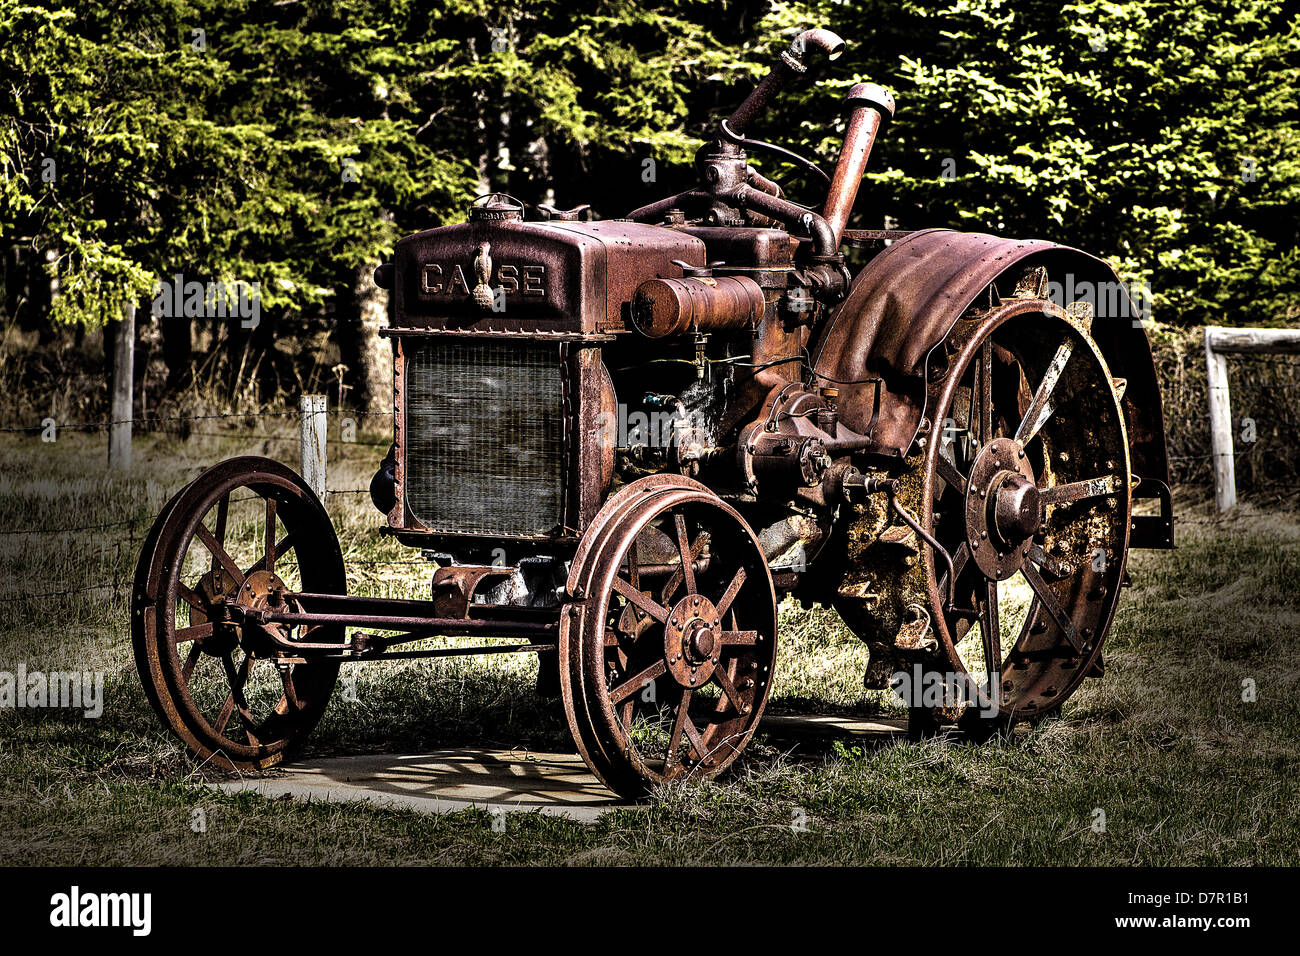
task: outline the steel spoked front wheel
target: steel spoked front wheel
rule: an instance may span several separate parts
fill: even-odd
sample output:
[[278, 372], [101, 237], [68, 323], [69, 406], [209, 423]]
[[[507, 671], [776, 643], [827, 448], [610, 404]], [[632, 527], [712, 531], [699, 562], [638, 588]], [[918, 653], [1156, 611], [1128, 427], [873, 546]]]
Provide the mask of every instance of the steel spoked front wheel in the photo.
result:
[[[289, 469], [269, 459], [247, 457], [227, 460], [206, 471], [171, 500], [149, 534], [137, 565], [133, 605], [133, 644], [137, 666], [148, 697], [160, 716], [196, 756], [230, 769], [255, 770], [273, 766], [312, 729], [324, 711], [337, 677], [338, 660], [295, 658], [274, 650], [231, 620], [230, 607], [257, 610], [288, 599], [295, 592], [345, 594], [346, 580], [341, 552], [329, 518], [313, 492]], [[344, 628], [334, 625], [311, 629], [312, 643], [342, 643]], [[305, 635], [285, 628], [284, 638], [301, 640]]]
[[693, 480], [656, 477], [635, 490], [612, 499], [591, 530], [597, 541], [575, 562], [571, 585], [586, 597], [566, 610], [561, 639], [562, 687], [571, 729], [589, 767], [616, 793], [634, 799], [663, 781], [714, 777], [732, 763], [750, 740], [768, 698], [775, 659], [776, 627], [775, 593], [764, 555], [754, 535], [738, 513]]

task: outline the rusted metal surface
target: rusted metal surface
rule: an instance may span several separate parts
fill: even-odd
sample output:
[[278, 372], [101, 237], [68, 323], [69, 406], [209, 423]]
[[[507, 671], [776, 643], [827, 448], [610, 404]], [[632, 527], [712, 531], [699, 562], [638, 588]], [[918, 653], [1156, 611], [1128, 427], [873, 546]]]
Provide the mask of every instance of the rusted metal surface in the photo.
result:
[[[342, 594], [346, 588], [341, 552], [327, 515], [303, 480], [279, 463], [257, 458], [235, 458], [212, 467], [175, 496], [161, 514], [142, 550], [135, 577], [132, 618], [133, 649], [149, 700], [164, 721], [199, 758], [236, 768], [261, 769], [278, 763], [292, 744], [308, 733], [324, 709], [336, 677], [338, 663], [324, 659], [293, 665], [279, 675], [283, 688], [279, 701], [255, 712], [244, 695], [253, 667], [273, 668], [241, 648], [239, 632], [229, 622], [226, 603], [242, 599], [252, 609], [266, 608], [273, 592], [283, 599], [275, 563], [294, 559], [301, 580], [310, 590]], [[231, 498], [250, 494], [264, 507], [266, 548], [256, 563], [241, 566], [226, 551], [227, 519]], [[197, 669], [225, 678], [230, 691], [223, 701], [197, 699], [191, 690]], [[328, 626], [317, 629], [315, 641], [333, 647], [343, 645], [343, 628]], [[186, 580], [185, 556], [192, 551], [203, 559]], [[260, 578], [257, 588], [247, 587], [250, 578]]]
[[847, 101], [850, 110], [846, 136], [823, 210], [823, 215], [838, 241], [842, 238], [857, 197], [858, 190], [875, 140], [884, 123], [892, 119], [895, 104], [892, 95], [881, 87], [865, 83], [855, 85], [848, 94]]
[[[1141, 477], [1168, 484], [1168, 471], [1161, 404], [1150, 348], [1136, 308], [1111, 268], [1101, 260], [1080, 251], [1049, 242], [1006, 239], [990, 235], [935, 229], [913, 232], [889, 245], [856, 277], [847, 299], [839, 306], [813, 346], [817, 371], [847, 382], [877, 375], [885, 380], [888, 397], [876, 430], [873, 452], [901, 457], [911, 445], [926, 411], [926, 358], [962, 315], [999, 280], [1002, 295], [1009, 296], [1015, 280], [1030, 266], [1042, 266], [1064, 284], [1072, 276], [1073, 287], [1114, 290], [1100, 304], [1091, 331], [1116, 376], [1128, 380], [1124, 406], [1135, 470]], [[871, 390], [846, 385], [842, 400], [842, 417], [859, 430], [869, 421]]]
[[[1001, 307], [986, 317], [969, 319], [950, 345], [955, 350], [944, 382], [931, 385], [935, 413], [960, 424], [953, 432], [981, 448], [969, 465], [958, 441], [928, 443], [917, 510], [925, 527], [949, 549], [958, 579], [952, 604], [930, 562], [926, 595], [948, 668], [966, 674], [957, 646], [972, 623], [966, 609], [975, 609], [983, 640], [986, 672], [995, 675], [991, 688], [996, 722], [1053, 711], [1097, 665], [1106, 630], [1115, 612], [1127, 557], [1133, 479], [1124, 419], [1104, 355], [1067, 320], [1062, 309], [1042, 300], [1020, 300]], [[1013, 645], [1007, 650], [988, 636], [999, 633], [998, 584], [1014, 570], [1022, 574], [1034, 597]], [[1006, 481], [1008, 475], [1029, 480], [1044, 512], [1039, 526], [1013, 513], [1004, 537], [996, 530], [1000, 512], [1017, 512], [1020, 480]], [[1038, 420], [1037, 409], [1045, 399], [1059, 407], [1028, 437], [1027, 422]], [[1059, 375], [1051, 374], [1061, 354], [1067, 356]]]
[[647, 280], [638, 286], [632, 305], [632, 317], [637, 330], [650, 339], [692, 332], [714, 332], [756, 327], [763, 318], [766, 305], [763, 291], [753, 279], [742, 276], [707, 276]]
[[[698, 185], [604, 222], [581, 206], [531, 221], [525, 203], [499, 193], [476, 199], [463, 222], [404, 237], [375, 277], [389, 296], [394, 363], [394, 443], [373, 486], [389, 533], [431, 559], [429, 600], [347, 596], [341, 552], [321, 502], [291, 471], [262, 459], [232, 459], [206, 472], [171, 500], [147, 539], [137, 572], [132, 638], [151, 704], [196, 755], [245, 770], [273, 765], [312, 728], [343, 662], [473, 654], [539, 654], [538, 692], [560, 697], [574, 742], [592, 772], [619, 794], [637, 798], [664, 781], [709, 777], [732, 765], [754, 733], [773, 683], [778, 594], [831, 605], [871, 651], [865, 686], [884, 689], [906, 669], [955, 684], [941, 701], [909, 701], [914, 735], [956, 721], [978, 736], [1056, 711], [1085, 678], [1102, 674], [1101, 649], [1117, 605], [1129, 547], [1173, 544], [1162, 413], [1149, 346], [1135, 304], [1105, 262], [1062, 245], [943, 230], [846, 229], [873, 144], [894, 109], [889, 92], [861, 82], [850, 89], [847, 133], [833, 177], [784, 148], [751, 137], [770, 98], [844, 43], [826, 30], [800, 34], [769, 75], [697, 151]], [[801, 206], [750, 165], [751, 151], [769, 152], [826, 179], [825, 201]], [[226, 510], [239, 499], [257, 502], [260, 552], [238, 562], [226, 551]], [[227, 681], [219, 700], [195, 694], [190, 678], [198, 666]], [[852, 280], [841, 247], [877, 250]], [[270, 696], [244, 698], [257, 674], [271, 676]], [[1159, 515], [1133, 516], [1138, 498], [1158, 501]], [[467, 640], [399, 649], [430, 637]]]
[[[622, 327], [622, 307], [641, 280], [661, 275], [681, 275], [673, 260], [704, 266], [704, 243], [690, 235], [629, 222], [568, 222], [478, 221], [426, 230], [398, 241], [394, 256], [394, 285], [391, 299], [394, 330], [437, 330], [461, 332], [570, 333], [594, 334]], [[472, 297], [477, 283], [473, 263], [486, 243], [494, 266], [486, 284], [500, 290], [502, 309], [485, 308]]]
[[[770, 690], [776, 635], [775, 593], [761, 548], [743, 518], [704, 486], [685, 477], [653, 476], [628, 486], [605, 505], [573, 566], [567, 587], [571, 600], [561, 618], [559, 649], [563, 700], [573, 736], [590, 767], [609, 787], [627, 798], [641, 796], [656, 782], [687, 777], [707, 778], [721, 772], [740, 754], [756, 727]], [[675, 557], [676, 571], [666, 578], [641, 579], [641, 563], [662, 564]], [[695, 695], [710, 683], [717, 687], [716, 699]], [[708, 555], [705, 573], [696, 573], [696, 558]], [[668, 730], [661, 738], [648, 732], [655, 725]]]

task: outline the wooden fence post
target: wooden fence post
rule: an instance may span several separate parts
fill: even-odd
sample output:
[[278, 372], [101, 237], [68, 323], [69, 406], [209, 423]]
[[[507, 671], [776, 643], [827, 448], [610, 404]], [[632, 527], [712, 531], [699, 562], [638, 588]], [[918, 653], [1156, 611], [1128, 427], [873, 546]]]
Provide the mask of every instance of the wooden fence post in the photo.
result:
[[1207, 381], [1216, 505], [1220, 512], [1230, 510], [1237, 502], [1235, 479], [1233, 441], [1233, 424], [1227, 370], [1226, 353], [1300, 353], [1300, 330], [1285, 329], [1235, 328], [1207, 326], [1204, 331], [1207, 366]]
[[301, 448], [301, 473], [304, 480], [323, 502], [326, 490], [327, 401], [325, 395], [302, 395], [300, 404], [301, 424], [300, 442]]
[[128, 470], [131, 464], [133, 400], [133, 370], [136, 306], [133, 302], [122, 306], [122, 319], [119, 325], [114, 347], [112, 392], [110, 405], [109, 468], [115, 470]]
[[1207, 369], [1207, 385], [1211, 439], [1212, 466], [1214, 478], [1216, 506], [1220, 512], [1229, 510], [1236, 505], [1236, 495], [1231, 408], [1226, 356], [1213, 348], [1213, 327], [1207, 327], [1205, 338]]

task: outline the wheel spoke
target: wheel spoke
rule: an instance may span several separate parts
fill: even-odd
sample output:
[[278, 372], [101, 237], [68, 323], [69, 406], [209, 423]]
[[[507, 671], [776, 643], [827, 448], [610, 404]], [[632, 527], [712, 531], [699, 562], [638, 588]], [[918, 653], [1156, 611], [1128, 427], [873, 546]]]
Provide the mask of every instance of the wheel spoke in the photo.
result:
[[[674, 570], [661, 590], [660, 597], [661, 603], [667, 604], [683, 581], [684, 569], [680, 567]], [[701, 555], [710, 538], [709, 532], [702, 530], [690, 549], [690, 562], [693, 570], [693, 564]]]
[[231, 557], [202, 522], [198, 523], [196, 533], [200, 539], [216, 560], [235, 580], [236, 584], [242, 586], [245, 576], [241, 568], [235, 563]]
[[969, 479], [962, 476], [955, 465], [940, 453], [937, 457], [937, 470], [940, 477], [952, 488], [960, 493], [965, 493]]
[[1084, 499], [1114, 494], [1116, 482], [1115, 476], [1104, 476], [1087, 480], [1052, 486], [1040, 490], [1041, 499], [1045, 505], [1056, 505], [1076, 502]]
[[302, 705], [297, 696], [292, 677], [293, 671], [292, 666], [281, 671], [282, 682], [284, 689], [284, 695], [275, 710], [283, 715], [286, 711], [280, 708], [286, 706], [296, 711], [302, 710]]
[[1049, 418], [1053, 410], [1049, 401], [1068, 362], [1074, 347], [1072, 341], [1067, 338], [1060, 346], [1044, 375], [1018, 427], [1014, 437], [1022, 445], [1027, 444], [1037, 433]]
[[182, 667], [181, 673], [184, 682], [188, 685], [197, 662], [202, 653], [202, 648], [201, 643], [196, 642], [191, 645], [189, 653]]
[[226, 726], [235, 709], [235, 700], [232, 692], [227, 698], [213, 725], [213, 729], [219, 734], [223, 733]]
[[1047, 552], [1041, 545], [1035, 543], [1031, 546], [1028, 556], [1031, 561], [1055, 577], [1064, 577], [1068, 572], [1064, 563]]
[[640, 591], [640, 565], [639, 561], [637, 540], [634, 538], [629, 547], [628, 556], [628, 578], [632, 586]]
[[173, 643], [179, 644], [191, 641], [201, 643], [202, 639], [209, 636], [213, 633], [214, 625], [210, 621], [189, 626], [175, 631], [173, 635]]
[[988, 578], [985, 585], [984, 608], [980, 618], [988, 683], [988, 693], [990, 703], [998, 699], [1001, 681], [1002, 656], [998, 600], [998, 582]]
[[949, 595], [949, 610], [955, 604], [956, 590], [956, 584], [963, 574], [970, 559], [969, 545], [964, 541], [952, 555], [952, 562], [953, 566], [951, 583], [949, 585], [947, 574], [935, 583], [940, 591], [946, 591]]
[[695, 726], [688, 716], [683, 723], [683, 729], [691, 745], [691, 750], [696, 760], [703, 760], [708, 749]]
[[686, 725], [689, 721], [689, 705], [694, 691], [689, 688], [684, 688], [682, 693], [676, 713], [665, 758], [665, 776], [669, 776], [678, 763], [677, 751]]
[[247, 709], [247, 703], [243, 694], [243, 688], [251, 668], [252, 658], [246, 655], [237, 670], [234, 664], [232, 654], [228, 652], [222, 656], [223, 666], [232, 691], [236, 698], [236, 702], [242, 710]]
[[631, 603], [661, 623], [668, 621], [669, 611], [643, 592], [618, 575], [614, 576], [613, 587]]
[[[220, 499], [217, 508], [217, 513], [215, 537], [219, 544], [224, 547], [225, 541], [230, 497], [228, 493]], [[214, 553], [209, 570], [215, 575], [219, 563]]]
[[751, 646], [757, 643], [758, 632], [753, 630], [731, 630], [720, 632], [720, 642], [725, 646]]
[[992, 389], [993, 343], [991, 337], [983, 343], [980, 359], [980, 394], [979, 398], [980, 412], [980, 438], [981, 448], [993, 439], [993, 393]]
[[180, 581], [177, 585], [177, 592], [180, 597], [195, 610], [206, 611], [204, 603], [199, 595], [193, 590]]
[[[288, 551], [293, 549], [295, 544], [295, 534], [291, 531], [282, 538], [274, 547], [274, 554], [276, 558], [282, 558]], [[267, 555], [265, 554], [243, 572], [245, 577], [261, 570], [274, 570], [267, 567], [266, 562]]]
[[1082, 651], [1083, 643], [1067, 613], [1060, 603], [1055, 593], [1029, 561], [1021, 566], [1021, 571], [1042, 604], [1057, 624], [1076, 651]]
[[696, 594], [696, 588], [691, 550], [684, 516], [680, 513], [674, 513], [674, 520], [681, 563], [681, 568], [688, 595]]
[[665, 672], [667, 668], [666, 664], [661, 658], [616, 688], [610, 691], [610, 700], [612, 704], [617, 704], [639, 691]]
[[736, 574], [717, 604], [716, 609], [719, 619], [723, 619], [747, 578], [746, 570], [742, 567], [737, 570]]
[[227, 676], [231, 686], [231, 699], [241, 717], [246, 737], [250, 745], [258, 747], [259, 741], [252, 730], [256, 722], [243, 691], [250, 672], [253, 658], [246, 655], [236, 671], [231, 654], [227, 653], [222, 659]]
[[716, 667], [711, 676], [718, 684], [737, 713], [743, 715], [743, 702], [737, 689], [729, 676], [721, 667]]

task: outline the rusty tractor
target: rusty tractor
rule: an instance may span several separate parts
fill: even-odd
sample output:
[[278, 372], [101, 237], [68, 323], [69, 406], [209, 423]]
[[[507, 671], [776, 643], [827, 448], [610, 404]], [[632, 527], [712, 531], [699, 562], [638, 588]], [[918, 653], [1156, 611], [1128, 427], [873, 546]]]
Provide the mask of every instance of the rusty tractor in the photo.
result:
[[[874, 140], [894, 115], [892, 95], [868, 82], [851, 87], [844, 144], [820, 207], [798, 204], [748, 163], [750, 151], [768, 151], [820, 173], [807, 159], [746, 135], [769, 101], [814, 62], [838, 57], [845, 43], [827, 30], [805, 31], [696, 154], [699, 186], [606, 221], [586, 209], [529, 208], [504, 193], [478, 197], [464, 222], [405, 236], [375, 278], [388, 292], [395, 371], [393, 443], [369, 491], [387, 521], [380, 530], [430, 559], [429, 600], [349, 595], [341, 546], [323, 504], [295, 472], [267, 458], [239, 457], [212, 467], [173, 497], [149, 533], [134, 582], [133, 641], [139, 673], [155, 710], [195, 755], [233, 769], [268, 769], [300, 743], [322, 714], [344, 663], [491, 652], [537, 654], [539, 691], [560, 699], [574, 743], [593, 773], [617, 794], [636, 799], [663, 781], [710, 778], [734, 763], [759, 725], [775, 676], [779, 602], [785, 595], [834, 608], [871, 651], [865, 686], [903, 692], [915, 735], [950, 726], [982, 738], [1055, 713], [1085, 679], [1103, 675], [1102, 647], [1125, 582], [1129, 549], [1173, 547], [1162, 407], [1140, 310], [1105, 262], [1067, 246], [934, 228], [908, 232], [846, 229]], [[859, 249], [866, 264], [852, 276], [844, 252]], [[232, 514], [251, 507], [236, 548]], [[1073, 302], [1060, 289], [1090, 290]]]

